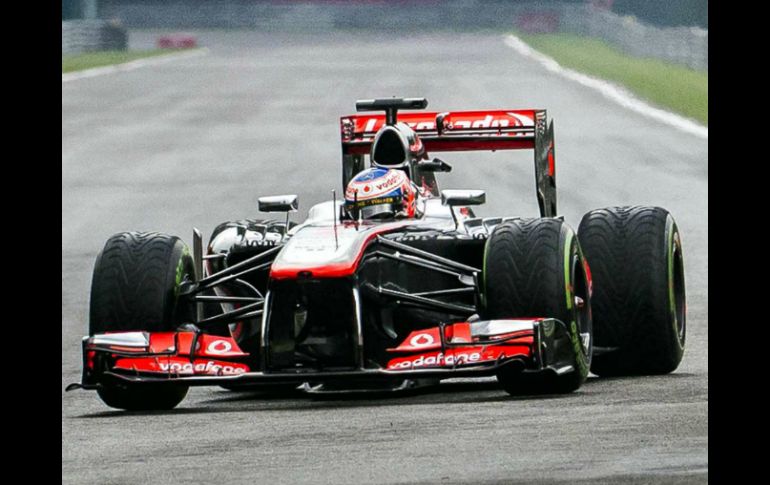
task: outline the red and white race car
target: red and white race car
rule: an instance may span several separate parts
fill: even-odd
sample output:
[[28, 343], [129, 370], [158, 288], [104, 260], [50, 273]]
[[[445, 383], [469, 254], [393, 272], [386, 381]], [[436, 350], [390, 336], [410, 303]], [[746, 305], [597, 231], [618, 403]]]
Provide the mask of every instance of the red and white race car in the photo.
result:
[[[262, 197], [260, 211], [286, 213], [285, 219], [241, 220], [219, 224], [204, 251], [202, 234], [195, 229], [192, 251], [179, 238], [163, 234], [128, 232], [111, 236], [96, 260], [91, 291], [89, 335], [83, 339], [83, 381], [68, 388], [94, 389], [108, 406], [125, 409], [160, 409], [176, 407], [191, 386], [218, 385], [230, 388], [265, 384], [299, 386], [310, 392], [356, 392], [406, 389], [457, 377], [495, 376], [510, 394], [566, 393], [580, 388], [589, 373], [616, 375], [672, 372], [681, 361], [685, 338], [685, 293], [682, 248], [676, 222], [666, 210], [655, 207], [614, 207], [589, 211], [576, 232], [557, 213], [553, 124], [547, 124], [545, 109], [427, 112], [425, 98], [359, 100], [357, 114], [340, 118], [344, 196], [313, 206], [302, 224], [288, 221], [299, 206], [295, 195]], [[439, 190], [435, 174], [452, 170], [447, 162], [427, 157], [430, 151], [533, 149], [539, 217], [476, 217], [471, 207], [486, 202], [483, 190]]]

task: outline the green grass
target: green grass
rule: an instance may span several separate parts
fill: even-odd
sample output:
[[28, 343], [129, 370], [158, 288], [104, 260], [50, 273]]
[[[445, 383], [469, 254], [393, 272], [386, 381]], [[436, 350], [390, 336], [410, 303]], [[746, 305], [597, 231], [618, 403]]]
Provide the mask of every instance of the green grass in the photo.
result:
[[123, 63], [142, 58], [167, 54], [174, 51], [171, 49], [155, 49], [153, 50], [119, 51], [102, 51], [62, 56], [62, 73], [110, 65]]
[[639, 97], [708, 125], [708, 72], [695, 70], [682, 66], [654, 59], [631, 57], [602, 41], [596, 39], [564, 34], [549, 34], [527, 35], [516, 33], [522, 40], [538, 51], [550, 56], [563, 66], [621, 84]]

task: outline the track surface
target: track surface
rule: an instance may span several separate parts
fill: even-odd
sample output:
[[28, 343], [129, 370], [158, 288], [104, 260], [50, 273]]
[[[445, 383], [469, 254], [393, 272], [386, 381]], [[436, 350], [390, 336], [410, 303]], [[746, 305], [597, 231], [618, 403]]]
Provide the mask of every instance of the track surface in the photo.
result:
[[[708, 480], [708, 369], [707, 365], [708, 143], [643, 118], [609, 102], [596, 93], [552, 75], [532, 61], [517, 56], [497, 34], [439, 34], [393, 38], [347, 33], [292, 35], [217, 32], [199, 34], [200, 42], [211, 49], [207, 56], [62, 84], [62, 483], [518, 483], [702, 483]], [[326, 199], [340, 181], [338, 116], [353, 111], [354, 99], [390, 95], [427, 97], [433, 109], [545, 107], [556, 124], [560, 211], [575, 228], [584, 211], [613, 204], [653, 204], [666, 207], [677, 217], [685, 248], [688, 300], [688, 341], [684, 361], [674, 375], [626, 379], [592, 379], [578, 392], [565, 398], [511, 399], [491, 381], [444, 383], [433, 391], [399, 398], [319, 400], [303, 396], [270, 396], [195, 388], [175, 412], [130, 414], [108, 410], [92, 392], [63, 393], [65, 384], [79, 380], [81, 336], [86, 333], [89, 284], [95, 256], [111, 233], [123, 230], [158, 230], [181, 235], [189, 242], [192, 225], [210, 232], [219, 221], [256, 215], [256, 197], [269, 193], [298, 193], [303, 208]], [[488, 189], [483, 215], [536, 214], [531, 153], [469, 153], [445, 157], [456, 169], [444, 179], [443, 187]], [[151, 33], [134, 33], [131, 41], [140, 46], [154, 41]]]

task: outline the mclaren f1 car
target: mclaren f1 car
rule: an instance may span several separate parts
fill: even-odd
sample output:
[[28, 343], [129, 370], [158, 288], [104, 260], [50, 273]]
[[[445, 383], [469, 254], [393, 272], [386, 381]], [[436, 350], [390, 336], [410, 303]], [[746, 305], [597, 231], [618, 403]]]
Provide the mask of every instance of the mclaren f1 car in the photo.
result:
[[[343, 192], [311, 208], [303, 223], [290, 222], [290, 214], [298, 210], [297, 195], [264, 196], [258, 200], [260, 212], [279, 214], [272, 219], [247, 219], [220, 223], [204, 248], [201, 232], [194, 229], [191, 249], [178, 237], [157, 233], [124, 232], [110, 237], [96, 259], [91, 288], [89, 334], [82, 340], [83, 370], [81, 382], [68, 387], [95, 390], [108, 406], [123, 409], [170, 409], [180, 403], [191, 386], [215, 385], [233, 389], [249, 386], [289, 386], [315, 393], [404, 390], [450, 378], [495, 376], [510, 395], [569, 393], [583, 385], [590, 371], [600, 376], [668, 373], [676, 369], [682, 358], [685, 340], [685, 289], [682, 246], [676, 222], [664, 208], [639, 206], [602, 208], [585, 213], [576, 232], [557, 212], [554, 130], [542, 109], [428, 112], [425, 98], [394, 98], [357, 101], [357, 113], [340, 118]], [[539, 217], [476, 217], [472, 208], [485, 202], [484, 190], [440, 190], [436, 175], [453, 169], [450, 164], [428, 153], [511, 149], [532, 149]]]

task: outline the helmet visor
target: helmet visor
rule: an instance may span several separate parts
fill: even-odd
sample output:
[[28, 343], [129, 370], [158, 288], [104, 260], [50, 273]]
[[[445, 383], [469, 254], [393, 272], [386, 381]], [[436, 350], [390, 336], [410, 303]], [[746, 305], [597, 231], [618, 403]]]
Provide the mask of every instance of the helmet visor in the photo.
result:
[[399, 197], [392, 197], [387, 197], [365, 200], [360, 200], [355, 203], [349, 201], [345, 206], [353, 218], [357, 216], [363, 219], [383, 219], [394, 218], [402, 208], [403, 204], [403, 200]]
[[373, 219], [387, 219], [395, 217], [396, 211], [395, 207], [391, 204], [380, 204], [378, 205], [368, 206], [361, 208], [361, 217], [366, 220]]

